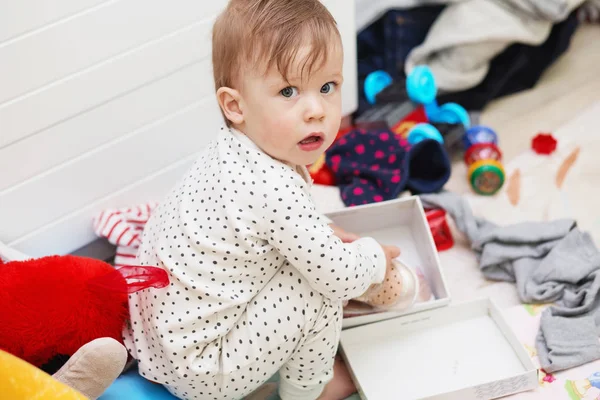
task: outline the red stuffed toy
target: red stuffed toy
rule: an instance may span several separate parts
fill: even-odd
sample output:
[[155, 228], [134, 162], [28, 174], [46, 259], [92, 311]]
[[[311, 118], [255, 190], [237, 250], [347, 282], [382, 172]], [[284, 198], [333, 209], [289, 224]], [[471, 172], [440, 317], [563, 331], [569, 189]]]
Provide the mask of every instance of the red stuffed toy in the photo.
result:
[[68, 255], [64, 256], [52, 256], [22, 261], [0, 262], [0, 314], [0, 348], [52, 374], [58, 370], [80, 347], [97, 338], [110, 337], [122, 343], [122, 329], [128, 317], [127, 297], [130, 293], [150, 287], [165, 287], [168, 283], [168, 276], [164, 270], [152, 267], [125, 267], [117, 269], [105, 262], [89, 258]]

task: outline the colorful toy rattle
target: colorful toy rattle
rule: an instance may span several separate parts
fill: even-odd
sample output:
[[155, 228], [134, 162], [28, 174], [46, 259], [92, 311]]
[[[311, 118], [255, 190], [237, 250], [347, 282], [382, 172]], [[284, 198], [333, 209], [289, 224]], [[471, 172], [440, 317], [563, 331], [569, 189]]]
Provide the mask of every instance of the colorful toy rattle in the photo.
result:
[[398, 260], [393, 260], [394, 266], [393, 270], [388, 272], [384, 281], [380, 284], [374, 285], [370, 288], [361, 296], [355, 299], [379, 309], [388, 309], [401, 310], [408, 309], [416, 303], [420, 289], [420, 285], [425, 283], [420, 281], [414, 270]]
[[464, 136], [464, 141], [466, 149], [464, 160], [468, 167], [468, 179], [474, 191], [479, 194], [484, 195], [493, 195], [503, 186], [505, 179], [505, 174], [503, 166], [501, 162], [502, 154], [497, 145], [498, 141], [496, 133], [490, 127], [478, 125], [474, 126], [467, 130]]

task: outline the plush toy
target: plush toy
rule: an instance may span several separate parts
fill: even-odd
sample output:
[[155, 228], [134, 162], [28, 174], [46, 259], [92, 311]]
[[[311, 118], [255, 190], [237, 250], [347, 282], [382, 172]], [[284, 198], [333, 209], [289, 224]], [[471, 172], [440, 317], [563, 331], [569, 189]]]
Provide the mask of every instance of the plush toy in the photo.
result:
[[90, 398], [97, 398], [123, 370], [127, 357], [127, 352], [122, 344], [121, 333], [128, 316], [127, 294], [150, 287], [165, 287], [168, 283], [168, 275], [160, 268], [131, 266], [116, 269], [103, 261], [77, 256], [51, 256], [34, 259], [13, 250], [0, 243], [0, 309], [5, 310], [0, 315], [0, 350], [19, 358], [75, 388]]
[[4, 398], [15, 400], [44, 399], [61, 400], [95, 400], [105, 391], [122, 372], [127, 360], [127, 352], [124, 346], [112, 338], [99, 338], [85, 345], [76, 352], [59, 371], [52, 376], [29, 363], [7, 352], [0, 350], [0, 392]]

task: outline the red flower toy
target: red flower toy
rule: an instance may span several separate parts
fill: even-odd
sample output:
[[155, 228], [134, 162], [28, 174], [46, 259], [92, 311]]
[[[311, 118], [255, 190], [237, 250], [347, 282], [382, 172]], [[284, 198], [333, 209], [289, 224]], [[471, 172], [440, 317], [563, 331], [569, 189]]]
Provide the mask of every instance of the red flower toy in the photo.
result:
[[549, 133], [538, 133], [532, 140], [532, 148], [537, 154], [541, 154], [548, 155], [552, 153], [556, 150], [557, 144], [557, 140]]

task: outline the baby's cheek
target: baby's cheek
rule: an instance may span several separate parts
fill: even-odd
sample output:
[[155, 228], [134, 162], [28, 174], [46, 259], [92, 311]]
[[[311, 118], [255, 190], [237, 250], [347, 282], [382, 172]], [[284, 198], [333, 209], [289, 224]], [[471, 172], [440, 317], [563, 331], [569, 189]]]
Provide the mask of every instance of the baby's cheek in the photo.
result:
[[280, 116], [272, 119], [272, 121], [270, 124], [272, 127], [274, 132], [278, 132], [279, 133], [278, 137], [284, 138], [285, 137], [284, 132], [288, 132], [288, 137], [289, 135], [289, 129], [291, 124], [290, 123], [285, 117], [286, 116]]
[[272, 139], [278, 147], [282, 147], [291, 142], [295, 144], [297, 142], [296, 138], [297, 130], [302, 122], [290, 117], [290, 115], [282, 113], [278, 116], [274, 117], [269, 125], [271, 126], [271, 131]]
[[331, 129], [332, 132], [337, 133], [339, 130], [342, 122], [341, 107], [331, 106], [328, 110], [327, 115], [327, 119], [328, 129]]

